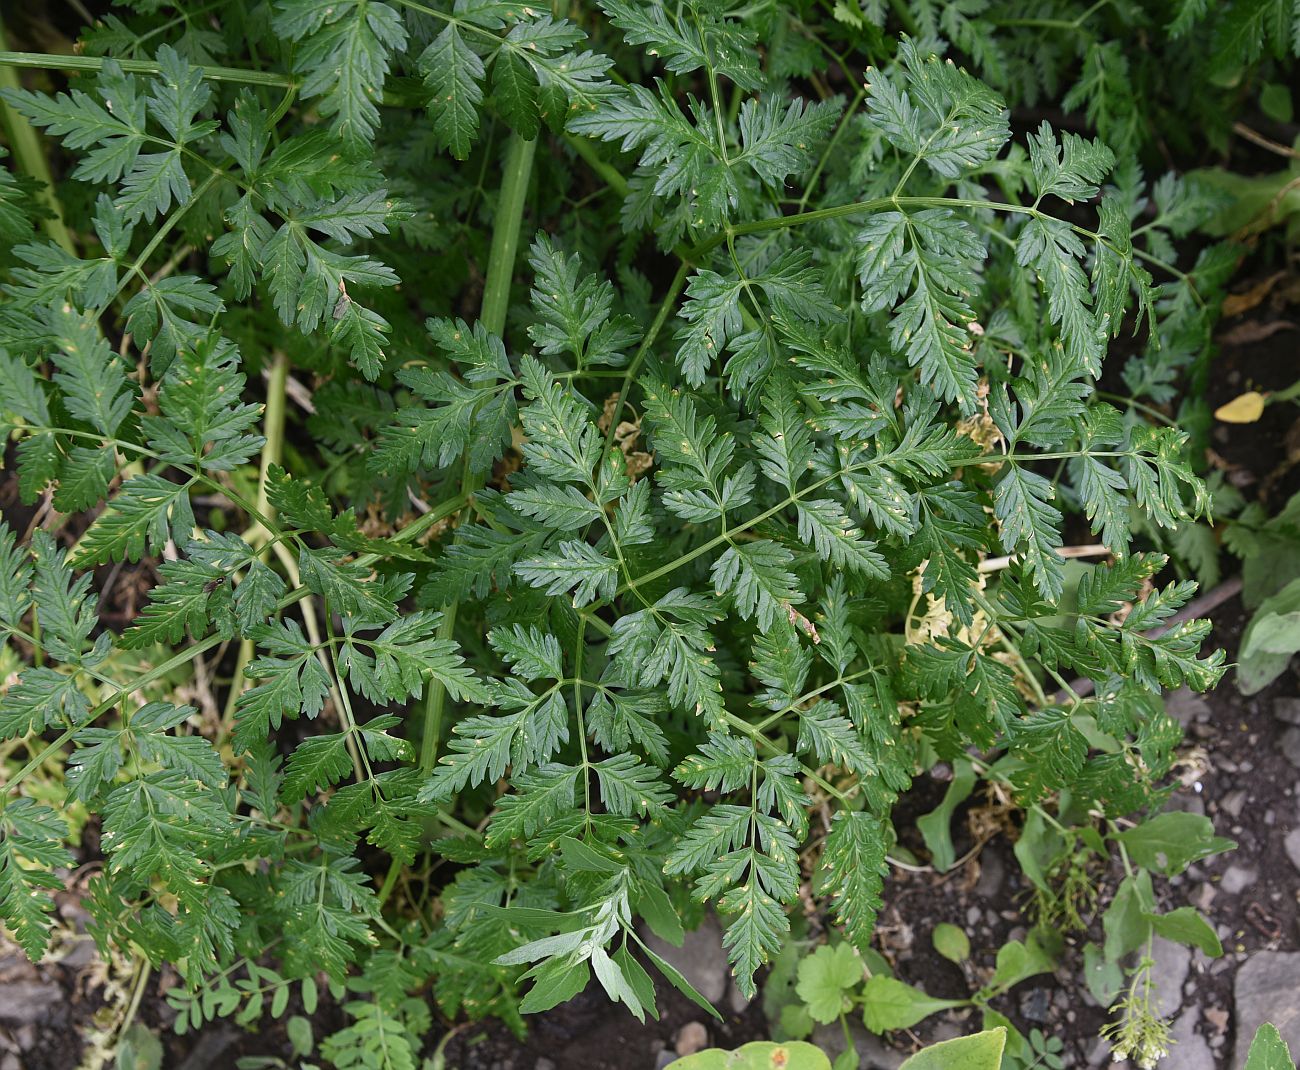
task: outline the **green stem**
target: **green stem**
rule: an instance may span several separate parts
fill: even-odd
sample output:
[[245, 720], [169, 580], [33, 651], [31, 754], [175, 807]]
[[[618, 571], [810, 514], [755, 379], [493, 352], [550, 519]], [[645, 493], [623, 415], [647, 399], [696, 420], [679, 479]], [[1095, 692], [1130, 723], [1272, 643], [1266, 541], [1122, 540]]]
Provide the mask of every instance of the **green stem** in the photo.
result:
[[193, 206], [198, 203], [201, 199], [223, 174], [220, 170], [214, 170], [195, 190], [190, 199], [176, 211], [169, 215], [130, 266], [123, 274], [112, 296], [96, 314], [101, 316], [123, 291], [131, 280], [138, 274], [148, 282], [148, 277], [144, 275], [143, 268], [148, 259]]
[[[263, 420], [264, 443], [261, 454], [260, 472], [256, 502], [258, 511], [271, 523], [276, 519], [275, 508], [270, 504], [267, 490], [270, 468], [280, 463], [283, 451], [286, 410], [286, 389], [290, 364], [288, 356], [283, 352], [277, 352], [272, 365]], [[222, 721], [223, 732], [233, 724], [237, 702], [243, 690], [244, 670], [253, 659], [254, 645], [252, 639], [245, 637], [240, 642]], [[275, 536], [260, 520], [256, 522], [247, 539], [255, 546]], [[265, 564], [270, 547], [262, 545], [258, 556]]]
[[[42, 220], [42, 226], [48, 237], [70, 255], [75, 257], [76, 249], [64, 220], [62, 205], [55, 192], [54, 180], [38, 134], [26, 120], [7, 102], [0, 100], [0, 113], [17, 168], [41, 184], [37, 198], [52, 215]], [[22, 88], [17, 72], [13, 67], [0, 63], [0, 89], [18, 90]], [[3, 23], [0, 21], [0, 56], [6, 55], [7, 43]]]
[[619, 197], [626, 198], [629, 191], [628, 181], [617, 168], [603, 159], [588, 138], [575, 135], [567, 135], [565, 140], [578, 156], [582, 158], [587, 164]]
[[[987, 200], [951, 197], [888, 196], [787, 215], [771, 217], [731, 226], [713, 237], [695, 246], [685, 257], [699, 263], [706, 254], [729, 239], [743, 235], [799, 226], [804, 224], [889, 209], [936, 207], [981, 209], [1028, 215], [1035, 218], [1062, 221], [1034, 206]], [[1138, 248], [1132, 248], [1130, 256], [1148, 263], [1185, 282], [1190, 276], [1173, 265]], [[1115, 252], [1120, 253], [1102, 234], [1076, 224], [1067, 223], [1075, 233], [1103, 244]]]
[[1111, 393], [1099, 390], [1095, 393], [1099, 398], [1128, 406], [1153, 418], [1166, 425], [1174, 425], [1175, 421], [1166, 414], [1129, 396]]
[[528, 189], [536, 146], [536, 140], [525, 140], [517, 134], [512, 134], [507, 145], [503, 177], [488, 260], [486, 281], [482, 301], [480, 320], [488, 331], [499, 335], [504, 333], [515, 260], [520, 236], [523, 209]]
[[[749, 736], [757, 747], [765, 749], [774, 754], [785, 753], [773, 741], [769, 739], [754, 726], [733, 714], [724, 711], [723, 717], [728, 724]], [[801, 764], [801, 772], [828, 794], [842, 802], [848, 802], [849, 796], [832, 785], [813, 769]]]
[[272, 522], [276, 519], [276, 511], [269, 501], [267, 489], [271, 467], [279, 465], [282, 461], [286, 419], [286, 390], [291, 361], [285, 352], [276, 351], [268, 382], [264, 426], [265, 443], [262, 450], [257, 501], [259, 511]]
[[[480, 321], [487, 330], [500, 336], [504, 331], [524, 209], [537, 142], [512, 133], [507, 145], [502, 183], [494, 223], [480, 317]], [[445, 687], [440, 680], [430, 679], [426, 685], [424, 721], [418, 769], [427, 777], [436, 765], [438, 739], [446, 697]], [[437, 634], [439, 639], [452, 639], [460, 602], [454, 600], [445, 607]], [[480, 484], [480, 479], [471, 469], [467, 455], [463, 464], [460, 494], [469, 499]], [[467, 519], [468, 504], [462, 511], [461, 522]]]
[[689, 262], [683, 260], [678, 269], [640, 346], [623, 374], [615, 405], [612, 411], [605, 439], [605, 451], [609, 450], [613, 442], [630, 387], [639, 368], [675, 307], [677, 299], [685, 285], [690, 266]]
[[[58, 55], [0, 50], [0, 67], [73, 71], [98, 72], [109, 60], [105, 58], [76, 55]], [[298, 82], [289, 76], [268, 72], [218, 66], [197, 66], [192, 69], [198, 70], [205, 79], [252, 85], [283, 87], [295, 86]], [[157, 62], [123, 59], [115, 59], [118, 66], [127, 73], [158, 74], [162, 70]]]
[[904, 30], [909, 36], [916, 37], [920, 36], [920, 29], [907, 4], [901, 0], [890, 0], [890, 4], [895, 16]]
[[585, 819], [584, 832], [590, 832], [592, 818], [591, 795], [591, 765], [588, 753], [586, 731], [582, 702], [582, 677], [584, 665], [586, 617], [580, 617], [577, 629], [573, 686], [574, 707], [578, 725], [578, 738], [582, 768]]

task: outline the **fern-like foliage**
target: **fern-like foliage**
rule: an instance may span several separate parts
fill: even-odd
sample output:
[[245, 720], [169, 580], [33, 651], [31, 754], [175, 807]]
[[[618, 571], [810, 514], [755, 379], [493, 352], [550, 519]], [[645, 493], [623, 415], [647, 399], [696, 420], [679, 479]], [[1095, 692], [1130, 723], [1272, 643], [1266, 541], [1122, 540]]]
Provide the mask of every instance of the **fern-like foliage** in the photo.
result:
[[[657, 979], [699, 996], [643, 939], [679, 940], [692, 897], [718, 911], [738, 991], [751, 995], [808, 890], [857, 947], [867, 951], [894, 840], [892, 808], [926, 764], [985, 751], [1027, 807], [1068, 789], [1075, 810], [1120, 818], [1156, 799], [1177, 735], [1158, 698], [1165, 688], [1214, 686], [1225, 662], [1200, 653], [1209, 625], [1169, 619], [1192, 595], [1149, 544], [1209, 511], [1184, 431], [1146, 418], [1205, 349], [1234, 253], [1209, 248], [1187, 272], [1174, 263], [1206, 199], [1174, 178], [1148, 186], [1127, 152], [1143, 135], [1100, 82], [1123, 72], [1085, 47], [1074, 95], [1104, 136], [1016, 130], [1005, 93], [1028, 63], [1019, 33], [995, 34], [1002, 3], [907, 4], [911, 35], [884, 35], [886, 4], [837, 4], [821, 24], [811, 7], [700, 0], [575, 4], [572, 21], [518, 3], [277, 0], [256, 43], [171, 22], [106, 22], [66, 91], [4, 90], [4, 100], [75, 160], [66, 200], [83, 208], [72, 250], [38, 237], [25, 216], [33, 184], [0, 171], [0, 233], [15, 240], [0, 262], [0, 411], [16, 464], [13, 519], [0, 527], [0, 628], [7, 642], [1, 703], [0, 910], [28, 953], [41, 954], [72, 833], [54, 802], [101, 819], [103, 860], [88, 901], [100, 946], [135, 947], [182, 979], [172, 998], [186, 1025], [312, 1001], [322, 974], [341, 998], [347, 1024], [319, 1049], [336, 1067], [414, 1067], [430, 1018], [425, 986], [445, 1016], [498, 1014], [513, 1026], [595, 984], [637, 1016], [654, 1015]], [[1177, 33], [1210, 19], [1237, 63], [1277, 46], [1278, 16], [1235, 1], [1222, 16], [1181, 5]], [[1112, 339], [1126, 328], [1141, 336], [1124, 400], [1098, 390]], [[1066, 568], [1067, 513], [1105, 546], [1104, 563]], [[837, 97], [818, 73], [825, 54], [850, 58], [865, 78]]]

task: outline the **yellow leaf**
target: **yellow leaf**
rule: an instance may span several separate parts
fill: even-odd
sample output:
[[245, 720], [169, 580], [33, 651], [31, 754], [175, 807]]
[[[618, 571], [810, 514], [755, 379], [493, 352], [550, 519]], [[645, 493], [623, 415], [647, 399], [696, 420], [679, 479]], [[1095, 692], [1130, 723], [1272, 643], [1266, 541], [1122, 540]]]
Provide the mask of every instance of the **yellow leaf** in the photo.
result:
[[1266, 395], [1256, 391], [1248, 391], [1217, 409], [1214, 414], [1217, 419], [1228, 423], [1245, 424], [1256, 422], [1263, 413], [1266, 403]]

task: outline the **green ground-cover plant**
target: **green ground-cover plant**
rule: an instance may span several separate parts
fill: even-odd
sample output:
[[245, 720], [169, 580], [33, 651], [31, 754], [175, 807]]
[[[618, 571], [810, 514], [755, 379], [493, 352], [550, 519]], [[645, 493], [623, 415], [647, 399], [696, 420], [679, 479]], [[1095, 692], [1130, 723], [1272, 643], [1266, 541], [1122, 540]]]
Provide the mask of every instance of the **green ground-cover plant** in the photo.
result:
[[[944, 56], [921, 5], [896, 5], [910, 35], [881, 35], [873, 7], [604, 1], [558, 10], [491, 1], [238, 0], [189, 8], [143, 3], [92, 28], [77, 55], [0, 52], [0, 67], [54, 72], [2, 92], [13, 128], [45, 131], [70, 174], [49, 198], [35, 137], [11, 140], [13, 172], [0, 172], [2, 403], [21, 502], [0, 532], [0, 625], [5, 629], [0, 894], [6, 923], [34, 957], [47, 946], [57, 876], [86, 820], [97, 822], [105, 861], [87, 896], [97, 942], [178, 972], [178, 1025], [285, 1012], [292, 991], [311, 1009], [327, 981], [352, 1023], [320, 1047], [335, 1065], [408, 1065], [432, 1023], [427, 987], [445, 1017], [499, 1015], [514, 1026], [596, 981], [638, 1015], [655, 1012], [650, 966], [691, 995], [687, 982], [643, 944], [644, 926], [671, 941], [715, 904], [740, 992], [781, 947], [804, 880], [853, 946], [868, 953], [900, 793], [940, 759], [1009, 786], [1028, 814], [1105, 852], [1148, 829], [1180, 733], [1160, 705], [1163, 687], [1212, 687], [1224, 658], [1199, 652], [1210, 625], [1191, 620], [1154, 634], [1193, 594], [1189, 581], [1156, 585], [1166, 558], [1134, 544], [1204, 514], [1210, 500], [1163, 405], [1182, 369], [1204, 358], [1233, 249], [1212, 245], [1181, 262], [1174, 241], [1214, 205], [1173, 175], [1148, 184], [1131, 156], [1043, 121], [1015, 131], [1002, 96]], [[1140, 340], [1119, 394], [1097, 389], [1111, 340], [1124, 331]], [[1104, 564], [1066, 560], [1064, 509], [1107, 550]]]
[[[820, 1050], [801, 1041], [789, 1044], [753, 1043], [730, 1052], [712, 1048], [670, 1064], [670, 1070], [818, 1070], [831, 1070], [833, 1064]], [[999, 1028], [930, 1045], [903, 1062], [901, 1070], [1006, 1070], [1005, 1036]], [[1277, 1028], [1267, 1023], [1257, 1031], [1250, 1048], [1244, 1070], [1295, 1070], [1289, 1051]], [[1061, 1063], [1041, 1060], [1035, 1064], [1054, 1068]], [[838, 1059], [833, 1070], [841, 1070]]]
[[[979, 966], [966, 933], [948, 922], [935, 925], [929, 935], [936, 951], [960, 967], [970, 986], [966, 998], [939, 998], [895, 977], [888, 961], [872, 948], [862, 952], [849, 943], [824, 944], [811, 950], [796, 943], [785, 951], [772, 972], [764, 1003], [778, 1039], [807, 1038], [817, 1025], [840, 1024], [848, 1042], [850, 1017], [858, 1017], [872, 1033], [909, 1029], [933, 1015], [968, 1007], [979, 1013], [984, 1028], [1002, 1030], [1007, 1067], [1053, 1066], [1052, 1040], [1033, 1029], [1025, 1036], [999, 1008], [1011, 1002], [1001, 999], [1019, 983], [1055, 970], [1066, 937], [1083, 933], [1096, 916], [1105, 939], [1083, 944], [1084, 981], [1100, 1005], [1117, 1007], [1117, 1019], [1108, 1029], [1116, 1049], [1140, 1056], [1169, 1050], [1168, 1024], [1153, 1013], [1152, 949], [1156, 936], [1194, 947], [1213, 959], [1223, 952], [1214, 928], [1191, 907], [1159, 910], [1152, 878], [1177, 875], [1194, 862], [1232, 847], [1232, 842], [1214, 836], [1211, 823], [1202, 816], [1181, 812], [1162, 813], [1132, 828], [1115, 831], [1108, 840], [1084, 821], [1067, 829], [1040, 807], [1031, 809], [1014, 851], [1035, 893], [1037, 923], [1024, 940], [1011, 940], [997, 949], [991, 968]], [[1058, 875], [1062, 864], [1089, 872], [1089, 885], [1094, 886], [1097, 864], [1114, 850], [1126, 872], [1104, 910], [1097, 911], [1095, 886], [1088, 906], [1060, 901], [1077, 893], [1077, 885]], [[850, 1070], [858, 1064], [849, 1042], [835, 1070]]]

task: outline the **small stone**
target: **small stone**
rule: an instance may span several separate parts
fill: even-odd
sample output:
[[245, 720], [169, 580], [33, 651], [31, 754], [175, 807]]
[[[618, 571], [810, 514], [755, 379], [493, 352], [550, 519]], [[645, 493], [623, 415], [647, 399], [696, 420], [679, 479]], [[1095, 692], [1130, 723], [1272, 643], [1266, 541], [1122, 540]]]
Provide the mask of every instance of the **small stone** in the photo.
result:
[[727, 995], [727, 1003], [732, 1012], [738, 1015], [743, 1013], [753, 1001], [753, 997], [745, 996], [734, 983], [729, 983]]
[[1035, 988], [1022, 995], [1020, 1001], [1020, 1007], [1021, 1013], [1026, 1020], [1035, 1023], [1046, 1023], [1049, 1019], [1049, 995], [1047, 989]]
[[1294, 766], [1300, 769], [1300, 727], [1293, 727], [1287, 729], [1283, 734], [1280, 741], [1280, 746], [1284, 756]]
[[1293, 865], [1300, 871], [1300, 827], [1289, 832], [1284, 841], [1284, 847], [1287, 854]]
[[997, 854], [991, 851], [985, 851], [979, 856], [980, 875], [973, 892], [974, 897], [987, 901], [994, 901], [1000, 891], [1005, 875], [1005, 867]]
[[1201, 696], [1184, 687], [1173, 692], [1166, 698], [1166, 712], [1184, 727], [1194, 722], [1205, 723], [1212, 718], [1212, 710], [1207, 701]]
[[1160, 1017], [1170, 1017], [1179, 1009], [1183, 986], [1187, 978], [1190, 967], [1191, 955], [1190, 949], [1158, 936], [1154, 941], [1152, 951], [1153, 965], [1151, 975], [1156, 990], [1153, 1011]]
[[1198, 910], [1204, 912], [1208, 911], [1217, 893], [1217, 889], [1208, 882], [1200, 884], [1194, 900], [1194, 904]]
[[1203, 1016], [1214, 1030], [1216, 1034], [1224, 1034], [1227, 1030], [1229, 1018], [1229, 1014], [1225, 1009], [1218, 1007], [1209, 1007], [1203, 1012]]
[[1199, 816], [1204, 816], [1206, 810], [1204, 798], [1199, 794], [1188, 791], [1178, 791], [1171, 795], [1166, 802], [1164, 808], [1165, 812], [1187, 812]]
[[[0, 987], [23, 981], [39, 981], [40, 974], [34, 965], [27, 959], [26, 955], [15, 948], [14, 954], [0, 955]], [[13, 946], [5, 944], [0, 944], [0, 947]]]
[[[867, 1031], [859, 1021], [849, 1020], [849, 1036], [858, 1055], [859, 1065], [863, 1070], [899, 1070], [906, 1057], [904, 1053], [886, 1045], [883, 1039]], [[843, 1029], [837, 1024], [816, 1026], [811, 1041], [834, 1059], [844, 1052], [846, 1047]]]
[[556, 1063], [552, 1060], [544, 1056], [538, 1058], [534, 1066], [534, 1070], [557, 1070]]
[[1220, 883], [1221, 889], [1229, 895], [1238, 895], [1257, 880], [1257, 874], [1255, 870], [1240, 866], [1232, 865], [1226, 870]]
[[1220, 804], [1220, 808], [1234, 819], [1239, 818], [1246, 802], [1246, 794], [1244, 790], [1239, 789], [1230, 792], [1224, 796]]
[[1173, 1050], [1177, 1052], [1177, 1062], [1178, 1070], [1216, 1070], [1216, 1060], [1207, 1043], [1195, 1030], [1198, 1011], [1193, 1007], [1184, 1012], [1174, 1023], [1171, 1033], [1173, 1044]]
[[670, 1049], [664, 1049], [659, 1052], [656, 1058], [655, 1070], [664, 1070], [678, 1059], [676, 1052]]
[[645, 934], [646, 943], [654, 953], [663, 958], [684, 975], [688, 982], [710, 1003], [717, 1004], [724, 998], [728, 982], [729, 971], [720, 928], [716, 918], [710, 913], [698, 928], [685, 934], [683, 945], [678, 949], [650, 933]]
[[16, 982], [0, 987], [0, 1021], [16, 1024], [30, 1023], [42, 1020], [50, 1009], [62, 1001], [62, 992], [58, 986], [34, 982]]
[[72, 942], [66, 953], [58, 960], [61, 965], [70, 969], [79, 970], [99, 960], [93, 939], [85, 938]]
[[982, 915], [981, 909], [977, 906], [971, 905], [966, 912], [966, 918], [968, 927], [974, 927], [980, 922]]
[[1286, 724], [1300, 726], [1300, 698], [1289, 697], [1275, 699], [1273, 705], [1273, 713], [1276, 718]]
[[948, 1018], [935, 1019], [928, 1030], [927, 1043], [937, 1043], [958, 1038], [963, 1035], [962, 1025]]
[[679, 1056], [683, 1057], [691, 1055], [703, 1050], [708, 1046], [709, 1040], [707, 1030], [702, 1023], [691, 1021], [682, 1026], [675, 1035], [675, 1048]]
[[1300, 952], [1257, 951], [1237, 971], [1234, 986], [1235, 1045], [1233, 1066], [1243, 1066], [1254, 1033], [1265, 1022], [1270, 1022], [1277, 1027], [1292, 1052], [1300, 1051], [1300, 1001], [1296, 1001], [1295, 994], [1300, 988]]

